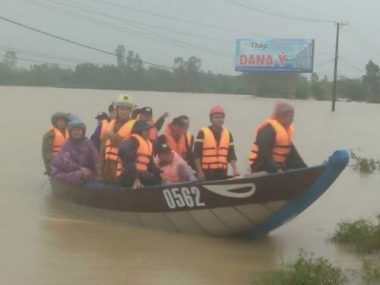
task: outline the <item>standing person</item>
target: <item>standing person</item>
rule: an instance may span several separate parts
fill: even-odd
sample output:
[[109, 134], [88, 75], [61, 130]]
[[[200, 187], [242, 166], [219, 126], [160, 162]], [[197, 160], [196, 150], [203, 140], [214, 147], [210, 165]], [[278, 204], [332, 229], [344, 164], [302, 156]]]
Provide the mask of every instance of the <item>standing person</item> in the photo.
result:
[[131, 110], [135, 107], [131, 96], [126, 94], [120, 94], [117, 98], [114, 103], [116, 110], [116, 118], [110, 122], [102, 140], [100, 150], [98, 167], [99, 165], [99, 180], [111, 184], [116, 184], [120, 182], [120, 176], [122, 168], [121, 162], [118, 155], [118, 151], [119, 145], [130, 137], [133, 126], [137, 121], [130, 119]]
[[96, 119], [98, 123], [96, 128], [94, 132], [91, 136], [90, 139], [94, 145], [97, 151], [99, 152], [100, 147], [101, 139], [104, 135], [105, 131], [108, 126], [109, 121], [110, 123], [110, 118], [105, 112], [101, 112], [100, 114], [99, 112], [95, 118]]
[[68, 114], [63, 112], [56, 112], [51, 118], [52, 128], [44, 135], [42, 145], [42, 155], [45, 167], [45, 174], [50, 175], [50, 168], [53, 157], [57, 155], [65, 141], [69, 136], [67, 129], [68, 118]]
[[294, 107], [287, 102], [281, 101], [276, 103], [272, 116], [257, 127], [256, 137], [249, 155], [249, 162], [252, 172], [256, 172], [265, 171], [271, 173], [286, 170], [292, 168], [299, 168], [306, 167], [306, 165], [300, 156], [293, 143], [293, 141], [295, 130], [293, 125], [294, 115]]
[[166, 138], [167, 143], [171, 149], [180, 155], [188, 164], [194, 168], [194, 164], [192, 156], [192, 150], [194, 141], [194, 137], [189, 131], [189, 119], [186, 115], [182, 115], [173, 119], [171, 123], [169, 123], [165, 129], [163, 134]]
[[225, 110], [220, 106], [215, 106], [210, 109], [209, 117], [212, 126], [204, 127], [199, 131], [195, 140], [193, 153], [198, 179], [203, 180], [219, 180], [227, 178], [228, 164], [230, 164], [232, 168], [233, 176], [238, 176], [240, 175], [237, 169], [236, 162], [237, 160], [235, 152], [233, 138], [231, 134], [227, 129], [223, 127], [225, 118]]
[[103, 138], [108, 128], [110, 121], [115, 119], [116, 117], [116, 110], [113, 103], [109, 105], [108, 110], [108, 115], [104, 112], [99, 114], [94, 118], [98, 120], [98, 124], [94, 132], [91, 136], [91, 140], [94, 144], [99, 153], [101, 141]]
[[95, 148], [89, 139], [85, 137], [86, 125], [77, 119], [69, 121], [68, 128], [70, 136], [68, 140], [63, 145], [60, 151], [56, 157], [54, 157], [51, 168], [52, 177], [63, 182], [75, 185], [79, 185], [91, 182], [95, 182], [97, 176], [96, 159], [97, 154]]
[[138, 189], [146, 186], [161, 184], [160, 172], [154, 163], [153, 158], [153, 146], [149, 138], [149, 131], [152, 127], [149, 123], [144, 120], [139, 120], [134, 124], [131, 137], [120, 145], [119, 153], [122, 163], [123, 168], [121, 176], [121, 181], [122, 185], [130, 187], [133, 189]]
[[170, 148], [164, 135], [160, 135], [157, 139], [155, 148], [157, 156], [155, 157], [155, 161], [156, 165], [160, 168], [161, 177], [164, 183], [169, 184], [178, 183], [188, 181], [193, 181], [197, 179], [194, 174], [195, 172], [181, 156]]
[[151, 107], [146, 106], [138, 109], [138, 114], [137, 118], [140, 119], [147, 121], [152, 127], [149, 132], [149, 139], [153, 142], [157, 139], [158, 131], [160, 131], [165, 121], [165, 119], [170, 115], [166, 112], [164, 113], [155, 121], [153, 118], [153, 111]]

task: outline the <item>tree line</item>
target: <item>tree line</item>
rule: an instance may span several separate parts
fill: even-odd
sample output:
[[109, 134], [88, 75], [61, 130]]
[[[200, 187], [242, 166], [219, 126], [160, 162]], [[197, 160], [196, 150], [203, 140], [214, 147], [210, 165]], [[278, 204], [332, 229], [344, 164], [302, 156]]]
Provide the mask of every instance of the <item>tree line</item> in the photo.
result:
[[[11, 50], [7, 51], [0, 65], [0, 85], [48, 86], [53, 87], [80, 88], [111, 89], [181, 92], [214, 93], [231, 94], [244, 94], [262, 97], [307, 99], [312, 98], [319, 100], [327, 100], [331, 99], [332, 82], [326, 77], [320, 79], [317, 73], [312, 73], [309, 79], [299, 74], [293, 73], [244, 73], [235, 76], [231, 75], [215, 74], [210, 71], [206, 72], [201, 69], [202, 63], [200, 58], [192, 56], [187, 59], [178, 56], [173, 60], [172, 69], [167, 69], [156, 66], [146, 66], [138, 53], [131, 50], [127, 51], [124, 45], [120, 45], [115, 49], [116, 59], [115, 64], [101, 65], [90, 63], [81, 63], [72, 68], [64, 68], [57, 64], [34, 64], [27, 68], [21, 68], [17, 66], [17, 53]], [[380, 67], [370, 60], [366, 66], [366, 74], [361, 78], [352, 79], [341, 77], [337, 83], [337, 96], [348, 100], [380, 103]]]

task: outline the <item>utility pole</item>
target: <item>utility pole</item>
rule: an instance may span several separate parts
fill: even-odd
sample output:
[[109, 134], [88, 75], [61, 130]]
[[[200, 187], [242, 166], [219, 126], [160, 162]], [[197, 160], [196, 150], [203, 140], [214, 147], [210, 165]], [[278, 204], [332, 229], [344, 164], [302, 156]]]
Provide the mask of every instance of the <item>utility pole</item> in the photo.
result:
[[335, 52], [334, 71], [333, 87], [332, 94], [332, 112], [336, 111], [335, 110], [336, 96], [336, 85], [337, 75], [338, 59], [339, 41], [339, 35], [340, 27], [344, 25], [347, 25], [347, 23], [344, 23], [336, 22], [337, 29], [336, 34], [336, 43]]

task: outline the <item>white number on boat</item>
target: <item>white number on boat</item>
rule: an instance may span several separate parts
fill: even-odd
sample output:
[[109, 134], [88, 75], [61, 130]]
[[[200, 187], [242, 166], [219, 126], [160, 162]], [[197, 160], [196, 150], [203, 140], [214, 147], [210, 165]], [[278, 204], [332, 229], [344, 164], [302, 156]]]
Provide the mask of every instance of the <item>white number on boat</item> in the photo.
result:
[[168, 189], [163, 190], [164, 197], [169, 208], [172, 209], [178, 208], [182, 208], [186, 206], [191, 208], [196, 207], [204, 207], [205, 203], [200, 201], [201, 196], [199, 188], [198, 188], [194, 186], [190, 187], [190, 189], [187, 187], [182, 187], [180, 188], [176, 187]]

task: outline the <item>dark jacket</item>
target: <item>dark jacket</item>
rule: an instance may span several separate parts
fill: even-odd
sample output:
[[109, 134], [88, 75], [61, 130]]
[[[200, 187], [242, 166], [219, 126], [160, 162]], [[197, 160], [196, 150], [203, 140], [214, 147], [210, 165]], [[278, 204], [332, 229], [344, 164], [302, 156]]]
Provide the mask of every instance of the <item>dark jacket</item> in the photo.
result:
[[274, 161], [272, 157], [272, 149], [274, 148], [276, 139], [276, 134], [274, 128], [269, 124], [258, 131], [256, 139], [256, 144], [258, 145], [259, 151], [257, 159], [251, 166], [252, 172], [266, 171], [270, 173], [276, 172], [280, 169], [284, 170], [291, 169], [302, 168], [307, 166], [300, 156], [293, 143], [291, 145], [291, 150], [284, 164], [279, 164]]
[[[149, 163], [148, 167], [148, 171], [143, 173], [137, 171], [135, 161], [136, 161], [138, 146], [139, 148], [139, 142], [135, 138], [131, 137], [131, 138], [121, 144], [119, 148], [119, 156], [121, 160], [123, 165], [123, 169], [121, 177], [122, 183], [124, 185], [130, 186], [131, 182], [138, 178], [143, 182], [147, 176], [158, 177], [160, 176], [160, 170], [155, 164], [152, 156]], [[154, 181], [154, 184], [160, 183], [158, 182]]]
[[97, 125], [97, 126], [94, 132], [91, 136], [90, 139], [93, 144], [95, 147], [98, 153], [100, 150], [100, 146], [101, 142], [100, 138], [100, 134], [102, 126], [103, 125]]

